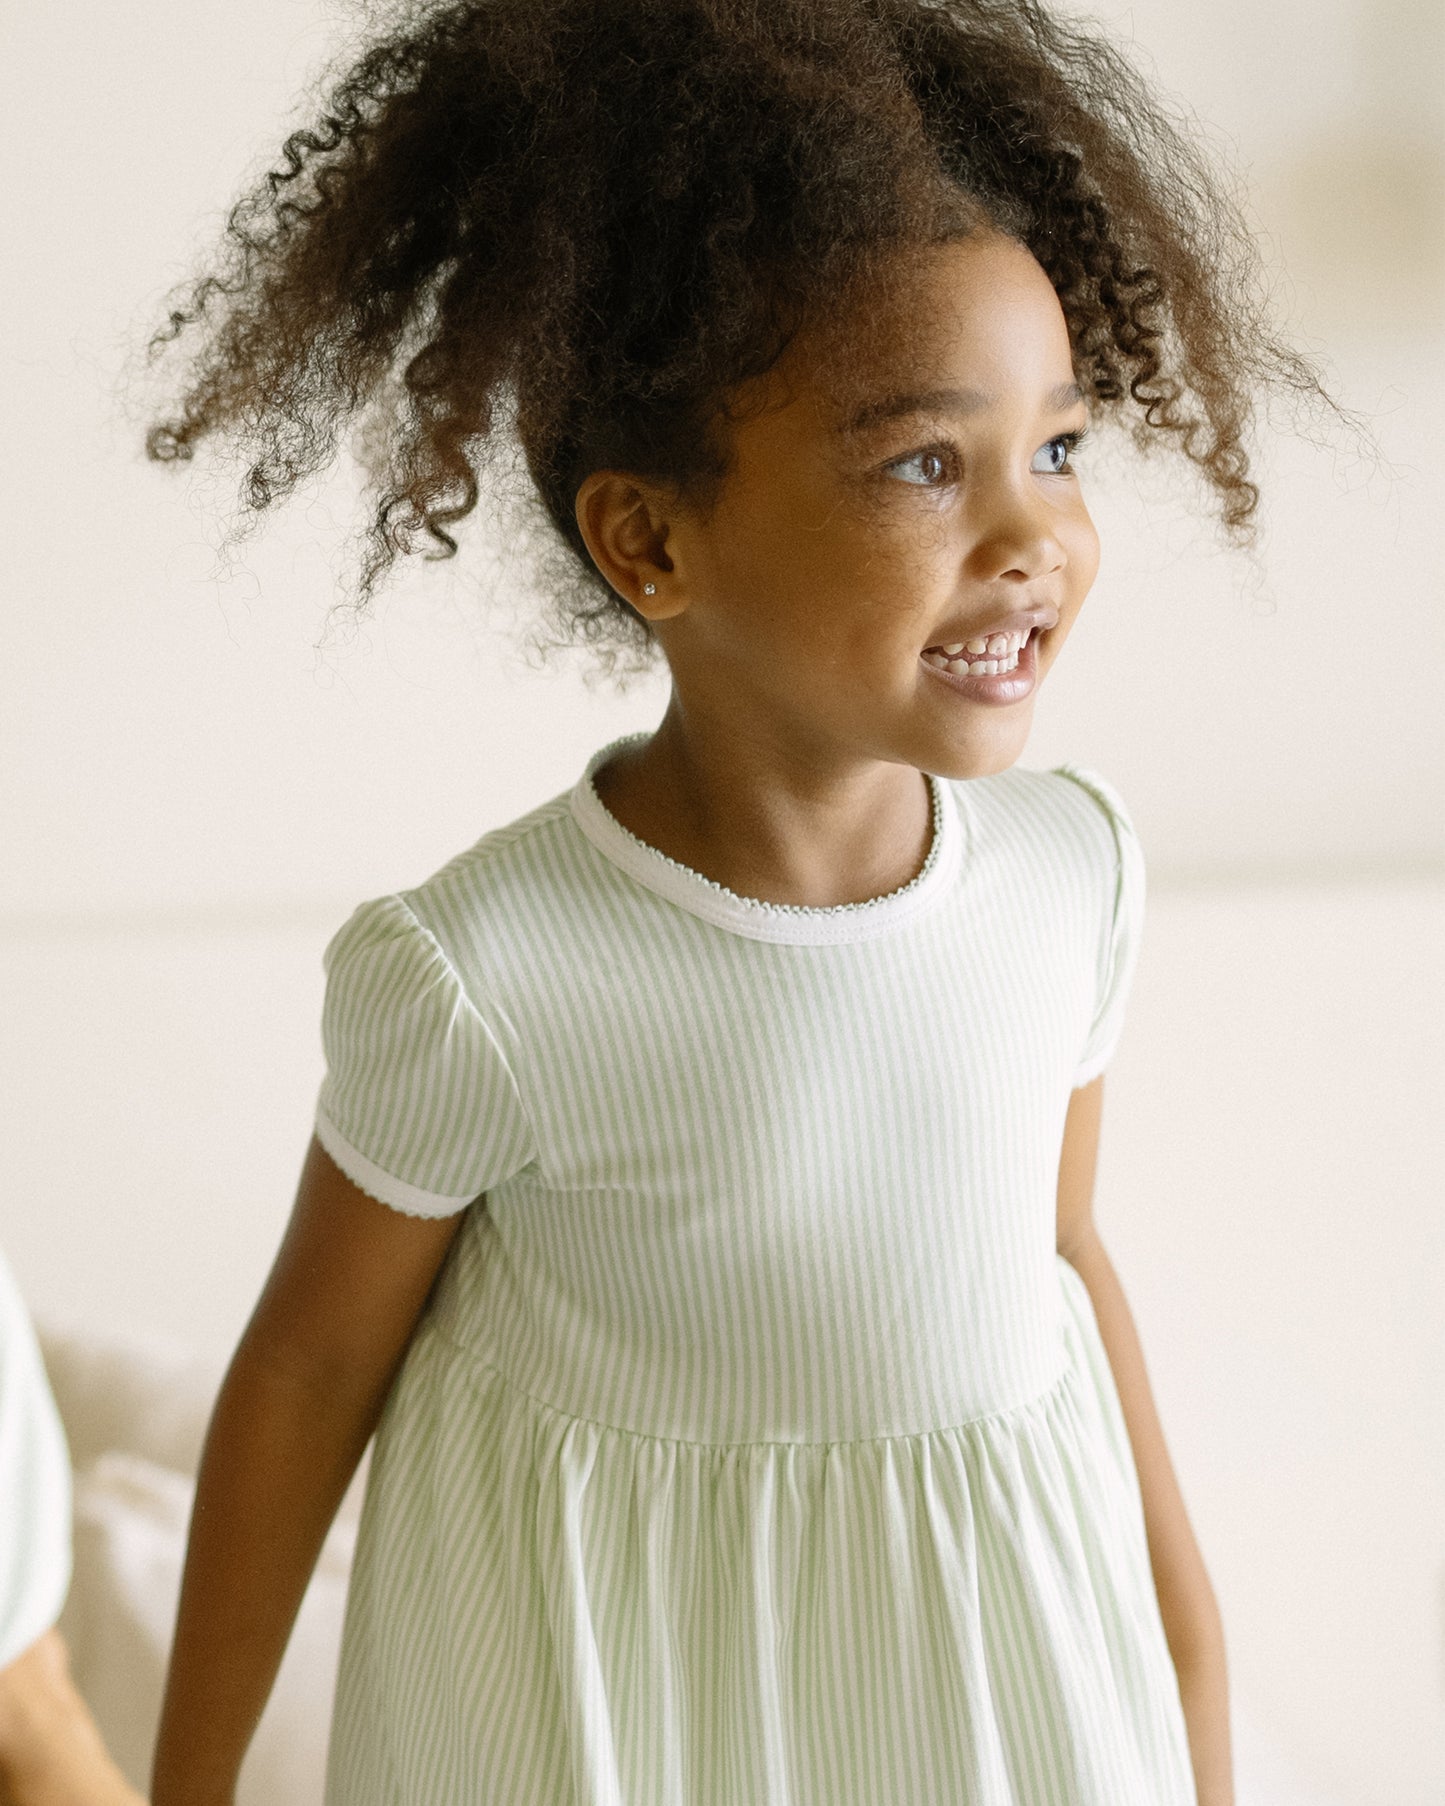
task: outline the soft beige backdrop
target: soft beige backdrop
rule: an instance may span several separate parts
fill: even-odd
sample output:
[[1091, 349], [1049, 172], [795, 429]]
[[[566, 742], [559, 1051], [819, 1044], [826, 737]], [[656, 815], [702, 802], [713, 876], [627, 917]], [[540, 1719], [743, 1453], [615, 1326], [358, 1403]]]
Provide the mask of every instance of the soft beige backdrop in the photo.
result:
[[[1439, 939], [1445, 867], [1445, 596], [1437, 539], [1445, 388], [1445, 11], [1436, 0], [1144, 1], [1105, 13], [1244, 171], [1286, 316], [1376, 432], [1383, 461], [1283, 437], [1263, 448], [1269, 530], [1257, 564], [1221, 552], [1176, 479], [1095, 459], [1088, 476], [1106, 546], [1102, 578], [1044, 695], [1026, 764], [1096, 763], [1130, 800], [1151, 862], [1150, 924], [1126, 1041], [1112, 1074], [1098, 1211], [1137, 1314], [1171, 1446], [1226, 1613], [1235, 1688], [1288, 1751], [1311, 1801], [1417, 1806], [1445, 1797], [1445, 1468]], [[469, 594], [489, 555], [479, 522], [457, 565], [410, 568], [360, 637], [323, 636], [354, 494], [341, 469], [221, 573], [212, 548], [225, 491], [146, 464], [113, 398], [123, 358], [214, 229], [239, 179], [274, 151], [300, 88], [350, 27], [351, 8], [279, 0], [10, 9], [6, 15], [4, 388], [3, 815], [0, 825], [1, 1240], [42, 1317], [163, 1331], [216, 1354], [234, 1344], [284, 1222], [319, 1076], [320, 949], [358, 899], [415, 881], [482, 832], [571, 783], [590, 749], [661, 712], [658, 682], [622, 697], [586, 687], [577, 662], [538, 672]], [[499, 601], [526, 614], [526, 574], [500, 566]]]

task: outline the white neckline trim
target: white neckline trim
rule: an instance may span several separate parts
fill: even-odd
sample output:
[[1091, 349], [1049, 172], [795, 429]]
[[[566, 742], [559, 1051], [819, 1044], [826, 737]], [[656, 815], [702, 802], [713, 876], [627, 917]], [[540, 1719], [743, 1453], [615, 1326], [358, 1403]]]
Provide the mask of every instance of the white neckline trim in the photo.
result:
[[580, 830], [597, 850], [648, 890], [715, 926], [749, 938], [773, 942], [819, 944], [865, 940], [900, 927], [933, 905], [947, 889], [961, 865], [965, 832], [952, 784], [926, 773], [933, 800], [933, 836], [924, 866], [907, 885], [879, 897], [833, 906], [784, 904], [743, 896], [675, 860], [631, 833], [606, 809], [592, 782], [593, 774], [619, 750], [651, 738], [645, 730], [613, 740], [593, 754], [569, 796], [571, 814]]

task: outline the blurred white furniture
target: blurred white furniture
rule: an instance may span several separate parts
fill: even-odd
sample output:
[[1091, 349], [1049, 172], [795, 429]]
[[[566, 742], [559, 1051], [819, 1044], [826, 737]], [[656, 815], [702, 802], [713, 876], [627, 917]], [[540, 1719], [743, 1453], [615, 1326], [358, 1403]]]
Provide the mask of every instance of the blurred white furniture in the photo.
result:
[[[73, 1672], [118, 1763], [134, 1784], [146, 1789], [182, 1569], [195, 1468], [220, 1373], [214, 1363], [189, 1357], [176, 1344], [156, 1338], [94, 1339], [42, 1328], [40, 1342], [69, 1441], [75, 1475], [73, 1580], [60, 1627], [70, 1646]], [[237, 1806], [320, 1806], [335, 1671], [364, 1470], [338, 1513], [299, 1614], [278, 1679], [243, 1769]]]

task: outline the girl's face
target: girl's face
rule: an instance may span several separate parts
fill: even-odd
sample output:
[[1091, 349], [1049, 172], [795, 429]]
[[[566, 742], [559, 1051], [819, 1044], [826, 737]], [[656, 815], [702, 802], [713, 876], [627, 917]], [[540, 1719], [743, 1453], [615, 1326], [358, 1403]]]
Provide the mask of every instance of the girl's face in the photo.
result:
[[[682, 716], [706, 717], [713, 732], [770, 745], [815, 772], [884, 760], [959, 779], [999, 771], [1017, 760], [1029, 733], [1037, 685], [1056, 657], [1098, 569], [1098, 541], [1068, 454], [1085, 423], [1063, 312], [1043, 268], [1016, 240], [986, 231], [927, 251], [880, 314], [864, 368], [839, 368], [823, 339], [799, 337], [750, 398], [760, 405], [732, 427], [735, 467], [706, 521], [670, 514], [660, 555], [625, 593], [653, 622], [670, 667]], [[988, 638], [988, 649], [953, 656], [1008, 661], [1019, 636], [1028, 635], [1012, 673], [958, 676], [937, 668], [947, 650]], [[658, 585], [654, 598], [639, 593], [645, 577]]]

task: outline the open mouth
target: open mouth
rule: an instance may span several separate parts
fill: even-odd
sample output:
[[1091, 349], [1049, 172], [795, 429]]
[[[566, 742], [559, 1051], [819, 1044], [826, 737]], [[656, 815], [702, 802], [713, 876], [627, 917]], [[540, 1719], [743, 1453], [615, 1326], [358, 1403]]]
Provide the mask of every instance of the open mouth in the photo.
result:
[[962, 643], [926, 648], [921, 656], [933, 668], [959, 676], [1004, 676], [1016, 669], [1024, 652], [1036, 635], [1037, 628], [996, 634]]
[[[1035, 628], [1023, 635], [1019, 644], [1017, 635], [990, 635], [981, 654], [970, 651], [970, 643], [956, 649], [950, 644], [927, 648], [920, 658], [937, 680], [971, 703], [1005, 706], [1019, 702], [1033, 693], [1038, 677], [1037, 646], [1043, 630]], [[1002, 638], [1007, 642], [1002, 650], [995, 650], [995, 643]]]

